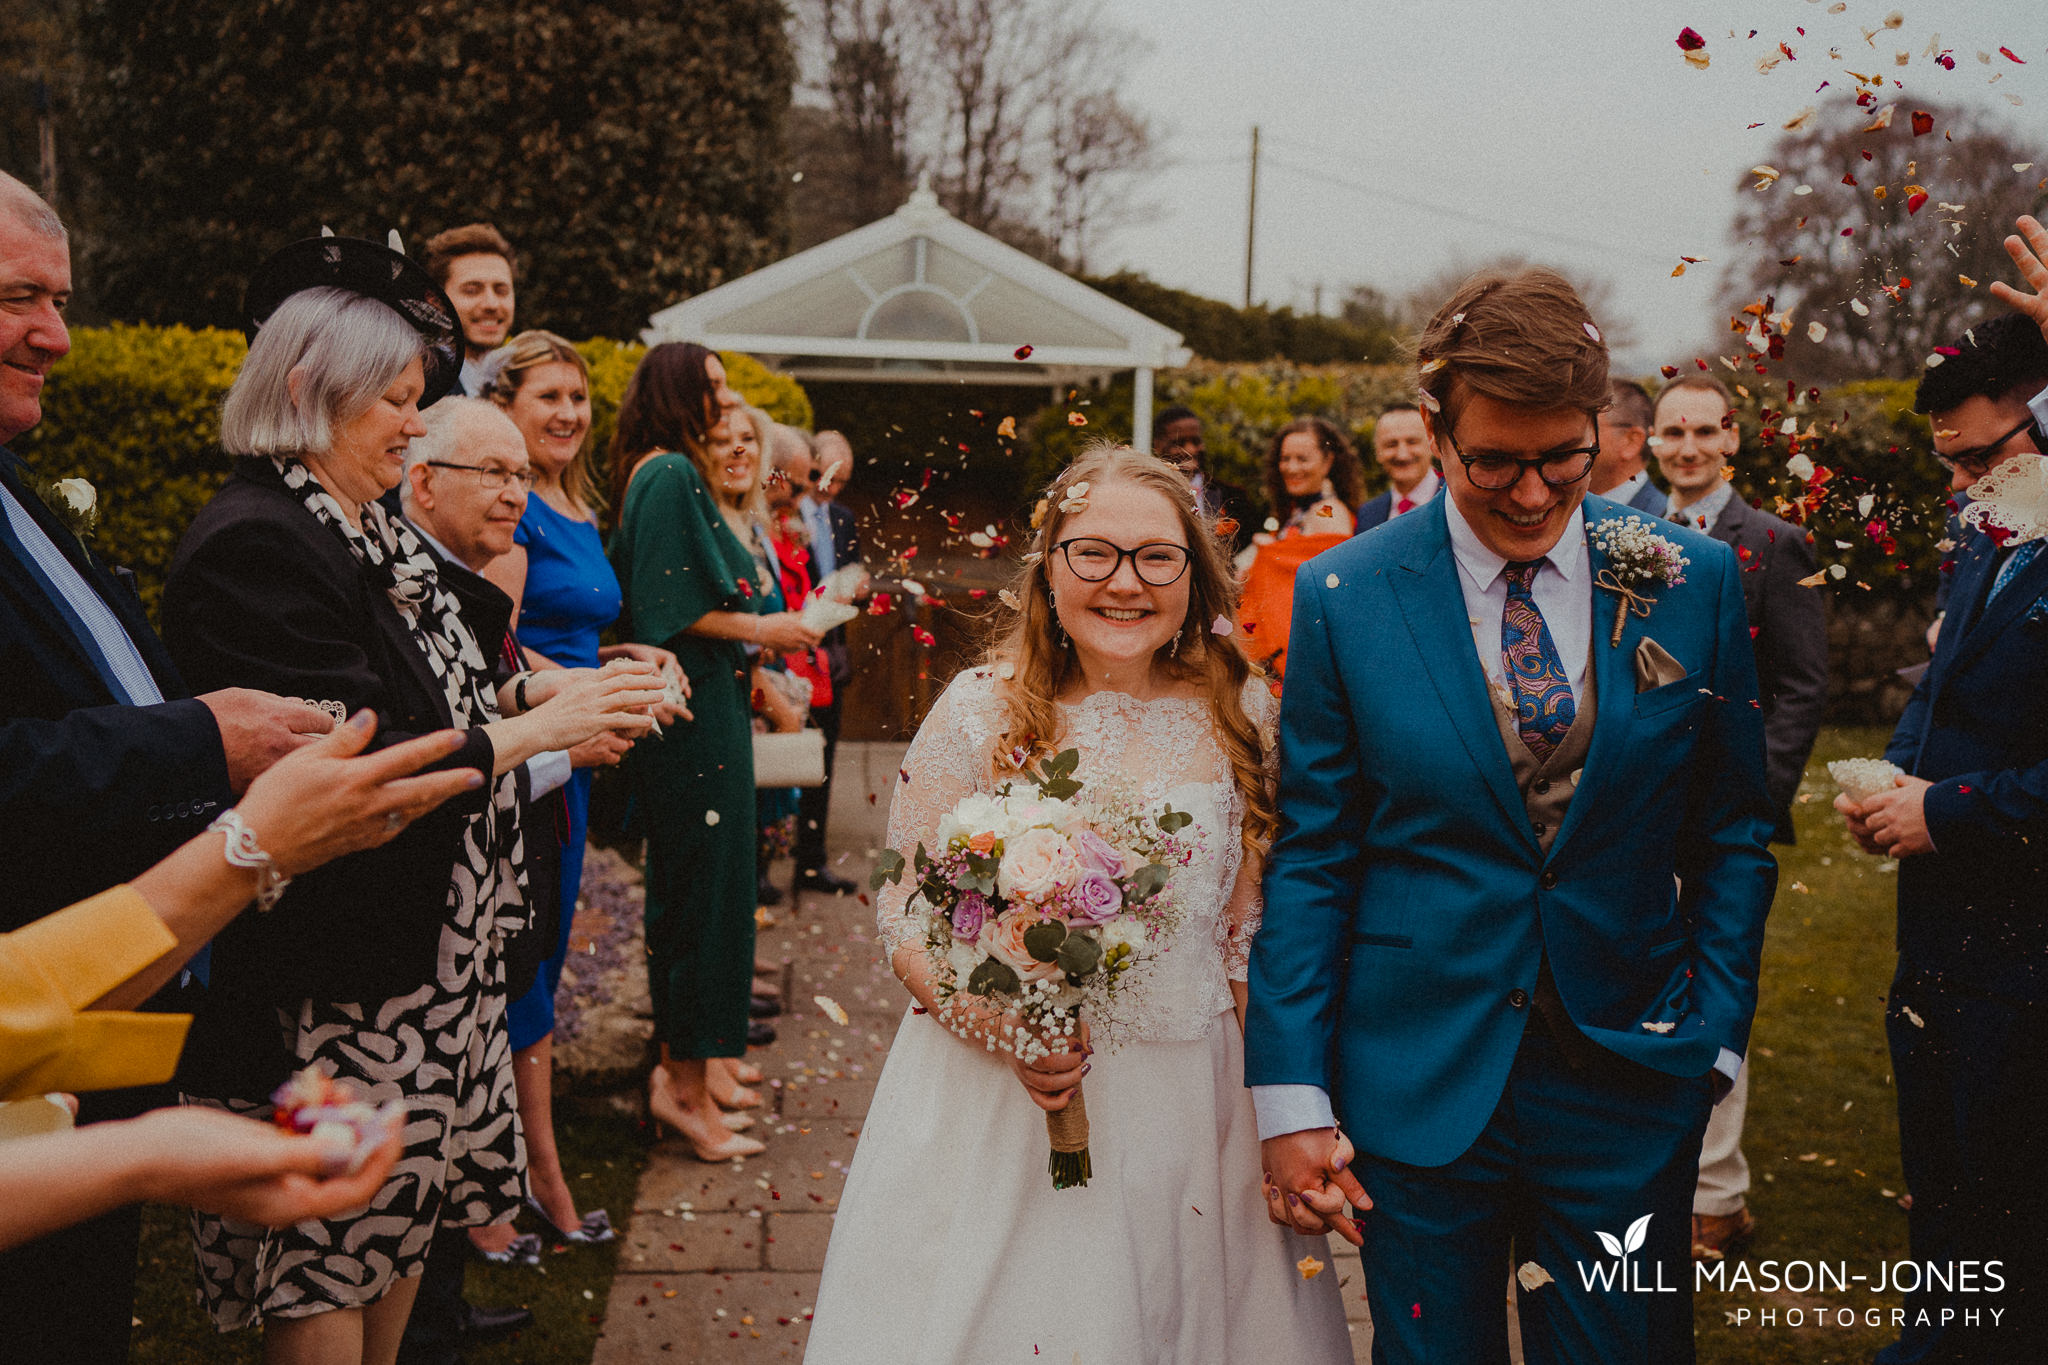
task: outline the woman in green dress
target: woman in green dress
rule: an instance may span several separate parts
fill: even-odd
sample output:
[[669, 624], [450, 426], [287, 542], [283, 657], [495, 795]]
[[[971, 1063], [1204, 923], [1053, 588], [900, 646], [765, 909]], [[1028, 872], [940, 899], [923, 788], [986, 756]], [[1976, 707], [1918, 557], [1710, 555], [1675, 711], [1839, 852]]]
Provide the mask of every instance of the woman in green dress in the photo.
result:
[[649, 350], [626, 389], [611, 450], [619, 521], [609, 552], [626, 600], [620, 622], [625, 639], [671, 649], [692, 681], [694, 720], [677, 723], [627, 757], [625, 765], [639, 818], [648, 835], [645, 914], [649, 977], [661, 1061], [649, 1080], [650, 1116], [678, 1131], [699, 1158], [712, 1162], [759, 1153], [763, 1145], [733, 1130], [747, 1121], [725, 1110], [758, 1106], [758, 1074], [744, 1065], [754, 959], [756, 819], [751, 740], [754, 699], [774, 691], [758, 678], [759, 658], [818, 642], [763, 580], [750, 546], [763, 476], [761, 452], [726, 420], [739, 405], [716, 354], [691, 343], [668, 343]]

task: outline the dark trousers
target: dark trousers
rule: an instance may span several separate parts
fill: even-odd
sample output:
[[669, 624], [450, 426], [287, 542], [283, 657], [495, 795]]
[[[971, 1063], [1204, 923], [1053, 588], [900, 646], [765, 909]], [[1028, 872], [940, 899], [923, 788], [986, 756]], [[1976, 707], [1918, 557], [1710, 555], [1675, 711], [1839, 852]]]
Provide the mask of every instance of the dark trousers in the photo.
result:
[[[140, 1236], [140, 1205], [127, 1206], [0, 1254], [0, 1362], [61, 1361], [68, 1365], [124, 1365], [128, 1357]], [[80, 1123], [129, 1118], [150, 1109], [176, 1103], [175, 1093], [166, 1085], [81, 1095]]]
[[[1489, 1365], [1509, 1359], [1504, 1292], [1512, 1268], [1534, 1261], [1556, 1281], [1518, 1296], [1525, 1359], [1532, 1365], [1686, 1364], [1693, 1361], [1690, 1201], [1712, 1094], [1708, 1078], [1673, 1078], [1604, 1053], [1599, 1066], [1574, 1065], [1541, 1021], [1531, 1021], [1498, 1107], [1472, 1148], [1443, 1167], [1423, 1168], [1360, 1154], [1354, 1169], [1376, 1206], [1360, 1218], [1364, 1276], [1374, 1327], [1375, 1365]], [[1603, 1231], [1626, 1253], [1616, 1257], [1603, 1242]]]
[[801, 789], [799, 800], [797, 828], [794, 844], [794, 864], [799, 873], [824, 867], [826, 855], [826, 826], [836, 751], [841, 719], [841, 694], [835, 682], [834, 701], [829, 707], [811, 709], [812, 720], [824, 734], [824, 783], [818, 787]]
[[468, 1228], [443, 1226], [435, 1231], [411, 1313], [406, 1325], [398, 1357], [398, 1365], [448, 1365], [461, 1359], [458, 1353], [463, 1305], [463, 1287], [469, 1249]]
[[1897, 1094], [1903, 1172], [1913, 1200], [1908, 1222], [1911, 1259], [1921, 1265], [1996, 1261], [2003, 1287], [1992, 1292], [1980, 1270], [1969, 1293], [1924, 1287], [1905, 1296], [1906, 1324], [1899, 1341], [1879, 1352], [1877, 1365], [2041, 1361], [2048, 1346], [2048, 1154], [2048, 1007], [1933, 983], [1902, 967], [1892, 987], [1887, 1026]]

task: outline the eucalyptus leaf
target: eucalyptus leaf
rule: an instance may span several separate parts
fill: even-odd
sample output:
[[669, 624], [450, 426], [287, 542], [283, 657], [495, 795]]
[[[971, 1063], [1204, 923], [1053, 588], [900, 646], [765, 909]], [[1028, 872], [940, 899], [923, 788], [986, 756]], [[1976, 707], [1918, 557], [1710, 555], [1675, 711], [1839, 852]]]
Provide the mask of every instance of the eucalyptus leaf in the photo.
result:
[[1129, 901], [1141, 903], [1158, 893], [1166, 884], [1170, 876], [1170, 870], [1161, 863], [1149, 863], [1134, 871], [1126, 885], [1126, 896]]
[[975, 968], [969, 979], [967, 986], [968, 993], [981, 996], [1012, 993], [1019, 989], [1020, 981], [1015, 971], [997, 959], [990, 957]]
[[1156, 822], [1162, 831], [1168, 834], [1172, 834], [1192, 823], [1194, 817], [1186, 812], [1175, 811], [1169, 804], [1158, 818]]
[[1056, 921], [1045, 921], [1027, 928], [1023, 936], [1024, 947], [1036, 962], [1051, 963], [1059, 958], [1062, 944], [1068, 937], [1067, 927]]
[[1101, 960], [1102, 950], [1098, 942], [1085, 934], [1070, 934], [1061, 943], [1056, 960], [1061, 969], [1072, 976], [1083, 976], [1095, 969]]
[[893, 850], [884, 850], [878, 858], [877, 863], [870, 876], [869, 883], [871, 892], [879, 892], [884, 884], [899, 885], [906, 861], [901, 854]]

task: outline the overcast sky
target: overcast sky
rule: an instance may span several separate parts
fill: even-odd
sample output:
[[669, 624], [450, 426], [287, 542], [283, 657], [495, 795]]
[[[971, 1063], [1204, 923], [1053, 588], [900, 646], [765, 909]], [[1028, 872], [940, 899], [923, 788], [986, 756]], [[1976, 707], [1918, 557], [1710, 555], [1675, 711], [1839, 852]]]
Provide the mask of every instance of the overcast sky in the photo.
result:
[[[1134, 63], [1123, 92], [1165, 132], [1172, 163], [1144, 192], [1157, 211], [1105, 241], [1090, 268], [1132, 267], [1166, 283], [1236, 302], [1243, 298], [1249, 127], [1262, 126], [1255, 298], [1306, 309], [1319, 282], [1329, 311], [1352, 284], [1369, 283], [1397, 295], [1453, 265], [1508, 251], [1608, 275], [1639, 344], [1621, 358], [1640, 369], [1688, 354], [1711, 332], [1718, 272], [1739, 250], [1726, 239], [1739, 174], [1759, 162], [1787, 119], [1847, 88], [1846, 68], [1899, 80], [1902, 127], [1914, 96], [1997, 109], [2023, 143], [2040, 151], [2034, 177], [2048, 176], [2048, 4], [2041, 0], [1684, 0], [1573, 0], [1557, 5], [1508, 0], [1105, 0], [1107, 17], [1150, 38], [1152, 51]], [[1688, 66], [1674, 40], [1689, 25], [1707, 39], [1708, 69]], [[1797, 56], [1760, 75], [1756, 64], [1783, 40]], [[1957, 59], [1951, 72], [1923, 53], [1935, 34]], [[1680, 255], [1709, 259], [1672, 279]], [[1904, 16], [1897, 30], [1879, 28], [1894, 11]]]

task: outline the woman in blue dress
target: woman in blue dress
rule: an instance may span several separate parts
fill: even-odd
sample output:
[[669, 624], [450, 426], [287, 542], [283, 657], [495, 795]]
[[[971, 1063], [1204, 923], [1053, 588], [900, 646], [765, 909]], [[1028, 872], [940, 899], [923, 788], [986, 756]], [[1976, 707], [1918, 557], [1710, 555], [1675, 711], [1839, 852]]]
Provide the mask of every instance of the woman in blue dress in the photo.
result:
[[[600, 633], [618, 617], [623, 601], [596, 522], [593, 476], [585, 446], [591, 423], [589, 371], [572, 344], [549, 331], [524, 332], [486, 359], [484, 395], [505, 409], [524, 436], [534, 483], [511, 552], [491, 564], [486, 575], [514, 599], [519, 641], [532, 667], [593, 667], [611, 657], [635, 657], [666, 667], [678, 667], [671, 652], [639, 644], [600, 647]], [[562, 790], [565, 820], [560, 855], [559, 937], [532, 988], [508, 1009], [520, 1117], [529, 1152], [529, 1205], [552, 1240], [586, 1244], [609, 1241], [615, 1235], [603, 1209], [580, 1214], [561, 1166], [552, 1128], [551, 1067], [555, 1001], [579, 894], [594, 768], [617, 764], [632, 743], [605, 736], [569, 752], [575, 770]]]

